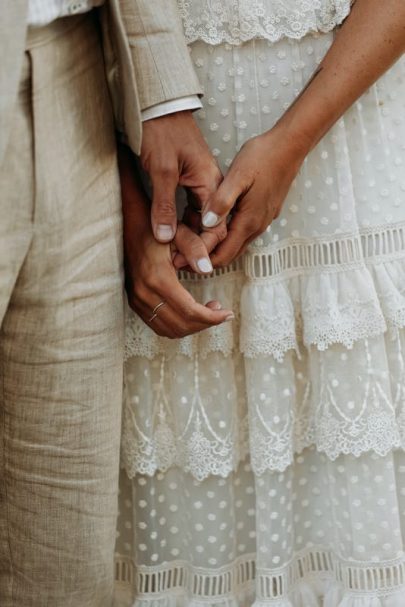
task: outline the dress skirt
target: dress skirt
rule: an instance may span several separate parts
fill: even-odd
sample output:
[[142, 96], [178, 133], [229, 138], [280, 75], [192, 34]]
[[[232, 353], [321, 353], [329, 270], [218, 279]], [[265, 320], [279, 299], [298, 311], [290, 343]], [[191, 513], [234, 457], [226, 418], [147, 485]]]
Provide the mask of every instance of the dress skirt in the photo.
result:
[[[280, 215], [239, 261], [207, 278], [182, 273], [182, 281], [200, 302], [216, 299], [236, 312], [236, 321], [175, 342], [158, 337], [132, 313], [128, 313], [120, 518], [117, 545], [117, 605], [145, 607], [402, 607], [405, 603], [405, 195], [405, 59], [401, 59], [353, 105], [307, 157], [287, 197]], [[244, 141], [271, 128], [306, 84], [333, 41], [333, 31], [271, 41], [257, 38], [238, 44], [210, 44], [200, 39], [189, 45], [192, 59], [205, 91], [204, 107], [195, 117], [224, 173]]]

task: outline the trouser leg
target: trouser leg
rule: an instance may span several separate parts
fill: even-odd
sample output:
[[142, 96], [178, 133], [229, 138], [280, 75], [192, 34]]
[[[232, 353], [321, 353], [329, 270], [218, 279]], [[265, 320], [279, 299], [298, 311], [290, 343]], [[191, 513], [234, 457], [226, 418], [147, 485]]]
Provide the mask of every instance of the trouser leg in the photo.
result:
[[[102, 607], [111, 605], [113, 582], [113, 557], [116, 520], [122, 383], [123, 327], [120, 193], [116, 164], [114, 132], [98, 37], [90, 19], [85, 19], [79, 26], [47, 43], [29, 50], [32, 66], [32, 129], [34, 145], [33, 170], [35, 177], [35, 198], [32, 210], [32, 239], [9, 300], [0, 333], [1, 413], [1, 545], [0, 603], [2, 607]], [[16, 169], [2, 185], [1, 199], [11, 196], [12, 183], [17, 189], [26, 167], [19, 156], [18, 141], [7, 162]]]

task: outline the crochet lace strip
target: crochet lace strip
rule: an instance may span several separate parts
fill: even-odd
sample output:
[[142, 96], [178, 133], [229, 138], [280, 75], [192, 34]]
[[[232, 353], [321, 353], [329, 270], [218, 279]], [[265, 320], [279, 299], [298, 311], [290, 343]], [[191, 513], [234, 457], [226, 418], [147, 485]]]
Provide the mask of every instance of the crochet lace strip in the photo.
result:
[[400, 224], [393, 226], [385, 226], [376, 229], [363, 231], [357, 236], [340, 236], [312, 242], [302, 239], [295, 239], [281, 245], [277, 248], [259, 249], [252, 249], [252, 253], [245, 258], [245, 274], [252, 279], [264, 279], [274, 277], [281, 274], [295, 272], [332, 271], [348, 269], [364, 262], [368, 263], [374, 261], [390, 259], [403, 255], [405, 251], [405, 225]]
[[216, 45], [225, 42], [234, 45], [238, 45], [248, 40], [260, 38], [275, 42], [283, 38], [299, 39], [312, 32], [329, 32], [342, 23], [349, 13], [352, 0], [223, 0], [219, 1], [209, 0], [178, 0], [178, 4], [183, 23], [186, 38], [189, 44], [199, 39], [210, 45]]

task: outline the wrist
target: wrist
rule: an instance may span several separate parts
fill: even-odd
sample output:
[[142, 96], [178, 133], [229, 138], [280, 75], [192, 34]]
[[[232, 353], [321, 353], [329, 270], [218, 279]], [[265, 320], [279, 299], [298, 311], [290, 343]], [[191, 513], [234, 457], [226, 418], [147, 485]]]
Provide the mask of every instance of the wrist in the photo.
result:
[[287, 121], [280, 120], [271, 130], [266, 132], [263, 136], [273, 150], [276, 149], [281, 161], [289, 164], [295, 164], [300, 165], [312, 148], [312, 141], [307, 133], [298, 131]]

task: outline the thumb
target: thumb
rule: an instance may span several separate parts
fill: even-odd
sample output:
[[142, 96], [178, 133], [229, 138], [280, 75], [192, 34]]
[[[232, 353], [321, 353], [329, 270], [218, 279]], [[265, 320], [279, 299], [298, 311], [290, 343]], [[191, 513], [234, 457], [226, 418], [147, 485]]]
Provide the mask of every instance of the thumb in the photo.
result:
[[151, 219], [154, 235], [157, 241], [164, 243], [169, 242], [175, 237], [177, 223], [177, 219], [176, 200], [175, 196], [178, 183], [178, 174], [177, 170], [171, 171], [158, 171], [150, 174], [153, 189]]
[[241, 195], [245, 188], [240, 175], [231, 169], [218, 188], [212, 195], [204, 206], [202, 213], [202, 224], [204, 228], [213, 228], [225, 219], [234, 206], [239, 196]]

